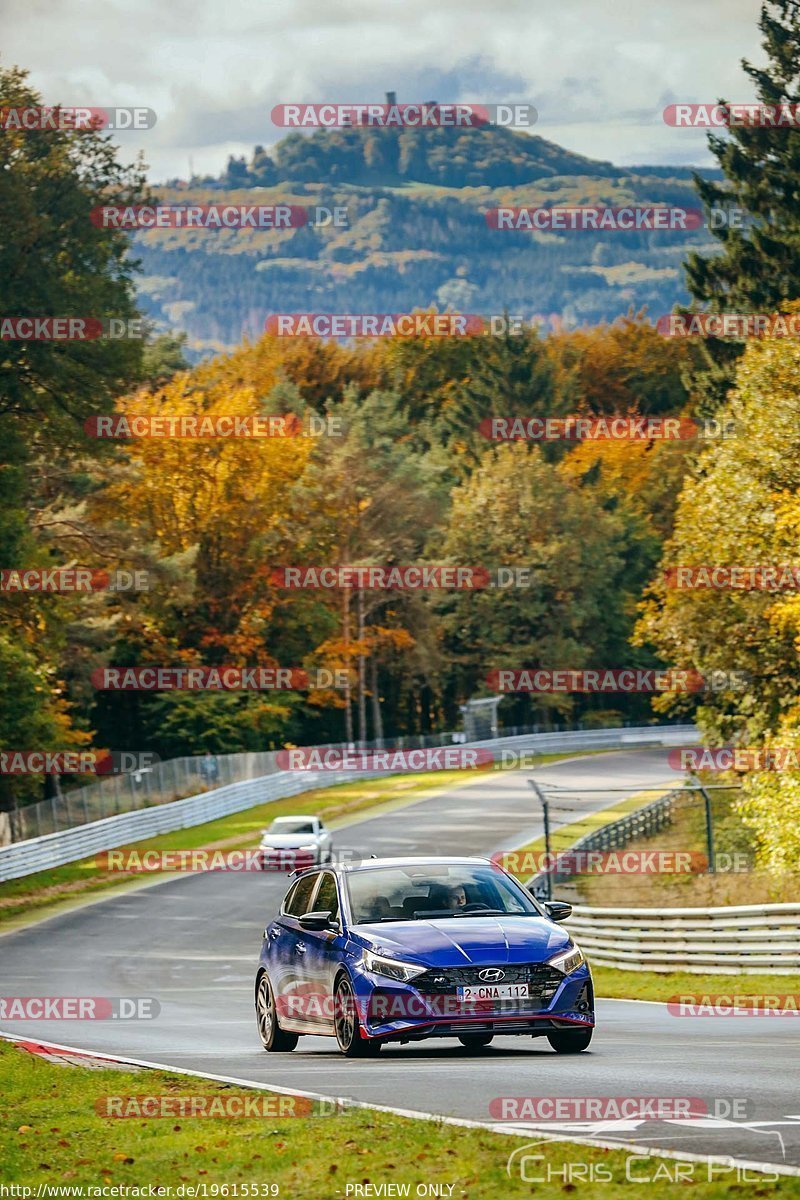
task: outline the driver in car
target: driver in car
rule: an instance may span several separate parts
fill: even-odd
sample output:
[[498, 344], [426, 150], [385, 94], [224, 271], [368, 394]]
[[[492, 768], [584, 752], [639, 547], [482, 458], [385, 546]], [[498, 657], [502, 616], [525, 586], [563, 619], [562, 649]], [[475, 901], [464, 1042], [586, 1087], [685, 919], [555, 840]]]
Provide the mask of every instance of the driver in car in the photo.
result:
[[456, 885], [449, 890], [446, 902], [446, 907], [454, 909], [466, 906], [467, 900], [465, 890], [463, 885]]

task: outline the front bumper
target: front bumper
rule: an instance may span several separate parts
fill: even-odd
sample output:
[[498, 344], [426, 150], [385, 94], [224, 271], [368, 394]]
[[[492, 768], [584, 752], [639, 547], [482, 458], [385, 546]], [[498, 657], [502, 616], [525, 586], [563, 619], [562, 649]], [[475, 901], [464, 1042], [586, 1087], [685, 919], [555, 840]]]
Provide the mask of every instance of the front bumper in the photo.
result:
[[303, 852], [292, 849], [267, 849], [260, 847], [261, 866], [263, 871], [288, 872], [318, 865], [320, 861], [320, 850]]
[[421, 990], [412, 983], [404, 984], [362, 970], [354, 971], [352, 977], [362, 1031], [366, 1036], [389, 1040], [395, 1039], [410, 1040], [432, 1037], [451, 1037], [469, 1033], [542, 1034], [570, 1026], [591, 1026], [595, 1025], [594, 998], [590, 970], [585, 963], [570, 975], [541, 981], [542, 965], [531, 965], [531, 973], [537, 972], [537, 985], [531, 984], [531, 995], [527, 998], [466, 1003], [459, 1000], [455, 985], [447, 985], [434, 992]]

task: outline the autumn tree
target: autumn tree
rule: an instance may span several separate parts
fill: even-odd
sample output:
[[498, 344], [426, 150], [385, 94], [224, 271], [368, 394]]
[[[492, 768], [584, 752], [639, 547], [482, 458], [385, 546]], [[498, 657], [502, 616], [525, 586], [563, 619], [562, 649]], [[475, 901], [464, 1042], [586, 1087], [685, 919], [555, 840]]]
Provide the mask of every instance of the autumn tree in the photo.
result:
[[[93, 225], [89, 214], [101, 204], [135, 204], [146, 199], [143, 174], [120, 164], [110, 138], [97, 131], [52, 130], [34, 133], [8, 126], [0, 138], [0, 307], [4, 319], [54, 317], [137, 319], [128, 233]], [[91, 553], [71, 517], [78, 516], [85, 488], [83, 420], [110, 407], [115, 395], [141, 376], [142, 342], [135, 339], [28, 340], [4, 336], [0, 346], [0, 567], [80, 566]], [[4, 687], [0, 696], [0, 722], [3, 744], [58, 749], [79, 747], [89, 738], [87, 712], [79, 713], [67, 685], [71, 668], [72, 630], [84, 619], [85, 607], [78, 597], [0, 593]], [[0, 68], [0, 110], [41, 107], [43, 98], [27, 84], [24, 71]], [[33, 782], [5, 781], [6, 792], [31, 798]]]
[[[578, 669], [601, 666], [620, 667], [632, 662], [627, 640], [632, 614], [626, 610], [626, 591], [622, 584], [630, 545], [625, 522], [617, 515], [598, 506], [594, 498], [545, 459], [538, 446], [514, 442], [486, 452], [474, 474], [455, 491], [440, 549], [449, 562], [495, 569], [500, 566], [525, 569], [529, 574], [523, 587], [512, 580], [506, 586], [456, 592], [440, 598], [442, 655], [451, 662], [451, 704], [487, 688], [487, 674], [498, 668]], [[532, 701], [539, 713], [573, 711], [573, 699], [555, 694]], [[529, 707], [528, 700], [516, 702], [517, 723], [522, 724]]]
[[[395, 565], [418, 561], [428, 531], [434, 526], [445, 501], [432, 460], [411, 447], [407, 424], [395, 395], [375, 391], [361, 401], [353, 388], [340, 405], [331, 405], [327, 412], [339, 422], [344, 436], [321, 439], [292, 497], [289, 516], [296, 534], [291, 563], [325, 565]], [[431, 680], [432, 662], [421, 649], [430, 642], [422, 599], [413, 593], [384, 593], [344, 587], [330, 596], [303, 602], [307, 608], [319, 603], [339, 609], [336, 630], [315, 648], [321, 663], [348, 671], [351, 682], [343, 697], [346, 740], [353, 740], [353, 702], [357, 708], [359, 740], [366, 740], [368, 695], [372, 696], [373, 731], [379, 740], [384, 726], [378, 701], [380, 658], [402, 649], [406, 654], [408, 670], [400, 674]], [[286, 597], [290, 611], [294, 608], [291, 597]]]
[[[714, 746], [734, 742], [755, 747], [800, 746], [800, 684], [797, 679], [800, 650], [800, 600], [795, 587], [772, 589], [743, 584], [730, 590], [677, 588], [674, 570], [680, 566], [796, 567], [800, 554], [800, 403], [797, 381], [800, 376], [800, 348], [792, 341], [767, 340], [749, 345], [738, 367], [737, 385], [720, 417], [731, 423], [736, 435], [709, 445], [687, 479], [677, 507], [675, 531], [666, 548], [662, 568], [643, 607], [636, 638], [653, 645], [661, 656], [729, 684], [703, 693], [696, 717], [705, 739]], [[745, 814], [753, 826], [764, 863], [777, 870], [797, 859], [800, 774], [767, 772], [745, 776]]]

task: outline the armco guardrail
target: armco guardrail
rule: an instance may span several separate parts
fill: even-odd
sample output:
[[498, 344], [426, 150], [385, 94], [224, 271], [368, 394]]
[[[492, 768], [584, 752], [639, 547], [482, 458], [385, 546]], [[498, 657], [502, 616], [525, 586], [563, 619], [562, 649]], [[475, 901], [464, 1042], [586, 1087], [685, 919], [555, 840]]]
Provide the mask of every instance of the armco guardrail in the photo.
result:
[[[120, 774], [110, 774], [56, 796], [0, 814], [0, 846], [66, 830], [127, 812], [190, 797], [200, 791], [259, 778], [280, 771], [275, 751], [255, 751], [218, 755], [196, 755], [160, 761]], [[434, 734], [402, 736], [392, 739], [390, 748], [400, 750], [444, 747], [465, 742], [464, 733], [443, 732]], [[557, 739], [565, 732], [580, 731], [589, 734], [582, 726], [549, 727], [533, 726], [503, 729], [502, 738], [548, 735]], [[365, 751], [383, 749], [387, 742], [366, 742], [357, 744]], [[345, 750], [345, 743], [330, 743], [316, 748]]]
[[[576, 872], [567, 868], [581, 852], [620, 850], [637, 838], [650, 836], [661, 831], [671, 821], [673, 802], [680, 792], [673, 790], [619, 819], [603, 826], [578, 840], [567, 849], [555, 854], [556, 863], [551, 871], [538, 873], [526, 882], [526, 886], [538, 897], [544, 899], [548, 897], [551, 889], [548, 885], [563, 883], [572, 877]], [[564, 859], [564, 869], [559, 869], [558, 862], [559, 853]]]
[[760, 973], [782, 975], [800, 973], [800, 902], [715, 908], [633, 909], [575, 906], [568, 927], [592, 964], [634, 971], [668, 972], [677, 971], [700, 974]]
[[0, 848], [0, 882], [6, 881], [80, 860], [105, 851], [162, 834], [202, 824], [254, 806], [284, 798], [315, 788], [349, 781], [356, 777], [351, 774], [302, 772], [278, 772], [270, 775], [221, 787], [195, 796], [143, 810], [134, 811]]
[[[379, 773], [305, 772], [276, 771], [260, 777], [231, 784], [183, 799], [117, 815], [0, 848], [0, 882], [9, 880], [83, 859], [98, 853], [164, 833], [195, 826], [254, 806], [294, 795], [316, 787], [329, 786]], [[552, 751], [681, 744], [697, 736], [694, 726], [672, 725], [526, 735], [471, 743], [471, 747], [492, 748], [496, 760], [502, 761], [503, 751], [548, 753]]]

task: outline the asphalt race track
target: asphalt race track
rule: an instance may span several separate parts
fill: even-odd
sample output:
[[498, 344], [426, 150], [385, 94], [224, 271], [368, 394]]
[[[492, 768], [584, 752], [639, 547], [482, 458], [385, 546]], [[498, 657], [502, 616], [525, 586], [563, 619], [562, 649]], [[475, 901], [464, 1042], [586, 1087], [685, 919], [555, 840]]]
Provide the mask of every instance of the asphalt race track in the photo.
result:
[[[230, 872], [178, 876], [66, 912], [0, 938], [0, 993], [4, 996], [149, 996], [160, 1001], [160, 1015], [152, 1021], [5, 1021], [3, 1032], [317, 1094], [491, 1123], [490, 1100], [500, 1096], [698, 1097], [719, 1115], [705, 1119], [528, 1125], [533, 1140], [539, 1131], [630, 1143], [675, 1152], [712, 1155], [800, 1168], [800, 1106], [797, 1084], [800, 1055], [800, 1021], [789, 1018], [675, 1017], [661, 1004], [600, 1000], [598, 1026], [590, 1051], [575, 1057], [556, 1056], [544, 1039], [498, 1037], [482, 1055], [467, 1055], [454, 1039], [385, 1048], [376, 1060], [345, 1060], [332, 1039], [306, 1036], [292, 1054], [268, 1055], [260, 1048], [253, 1011], [253, 983], [262, 930], [287, 886], [285, 876]], [[377, 855], [424, 853], [485, 853], [519, 844], [542, 832], [537, 802], [526, 780], [530, 772], [497, 772], [446, 793], [348, 825], [336, 835], [335, 845]], [[537, 770], [536, 778], [568, 789], [674, 784], [664, 750], [647, 749], [572, 760]], [[583, 811], [607, 807], [621, 797], [594, 791], [568, 800]], [[737, 1120], [726, 1119], [733, 1101], [741, 1103]]]

